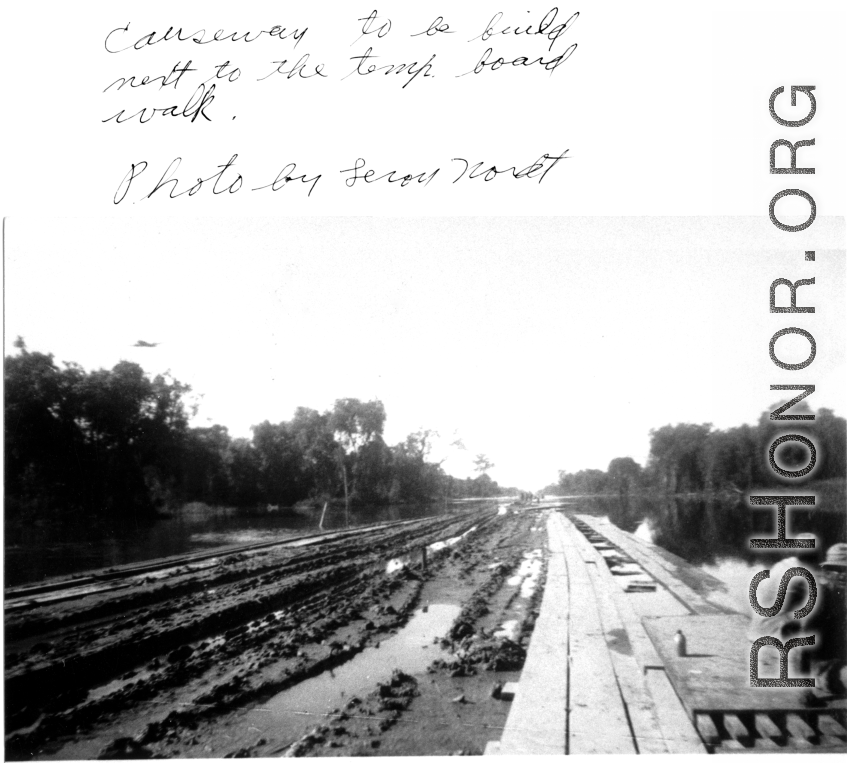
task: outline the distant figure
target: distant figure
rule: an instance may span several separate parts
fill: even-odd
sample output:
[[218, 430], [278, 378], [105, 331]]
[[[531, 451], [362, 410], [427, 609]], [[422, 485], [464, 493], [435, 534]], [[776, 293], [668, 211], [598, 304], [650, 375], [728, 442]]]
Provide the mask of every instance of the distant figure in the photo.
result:
[[161, 342], [153, 343], [148, 342], [139, 339], [132, 347], [145, 348], [154, 348], [158, 346]]
[[[791, 577], [781, 611], [772, 617], [763, 617], [752, 611], [748, 637], [751, 643], [763, 636], [773, 636], [784, 642], [791, 638], [814, 634], [817, 641], [813, 647], [799, 647], [789, 651], [789, 677], [812, 676], [816, 678], [816, 690], [831, 694], [847, 694], [847, 609], [845, 605], [845, 592], [847, 588], [847, 544], [841, 543], [831, 546], [819, 567], [814, 561], [793, 556], [782, 560], [770, 568], [770, 577], [759, 584], [758, 600], [762, 607], [774, 602], [779, 583], [784, 573], [792, 567], [803, 567], [813, 575], [817, 588], [817, 600], [813, 610], [807, 617], [797, 620], [792, 614], [808, 601], [807, 582], [799, 577]], [[768, 646], [759, 651], [759, 661], [764, 673], [763, 678], [777, 677], [779, 658], [778, 650]], [[808, 533], [801, 533], [798, 539], [815, 537]]]
[[822, 571], [817, 581], [823, 597], [821, 616], [816, 620], [815, 625], [819, 630], [821, 642], [820, 650], [815, 652], [817, 663], [815, 674], [818, 679], [819, 688], [826, 692], [841, 695], [847, 694], [847, 543], [839, 543], [829, 548], [821, 565]]
[[[808, 599], [806, 581], [799, 577], [793, 577], [789, 582], [783, 605], [779, 613], [771, 617], [764, 617], [751, 610], [751, 620], [748, 635], [751, 642], [762, 636], [773, 636], [784, 641], [797, 635], [800, 630], [806, 630], [811, 616], [799, 621], [793, 618], [794, 610], [801, 608]], [[809, 570], [817, 582], [820, 576], [820, 571], [811, 554], [807, 554], [804, 559], [794, 556], [784, 558], [769, 568], [770, 575], [768, 579], [761, 581], [757, 589], [757, 599], [761, 605], [766, 606], [775, 601], [780, 580], [786, 571], [795, 567], [801, 567]], [[765, 648], [760, 654], [760, 659], [763, 665], [779, 663], [775, 655], [768, 654], [773, 649]], [[816, 539], [812, 533], [802, 533], [796, 537], [800, 540]], [[793, 650], [790, 655], [795, 656]]]

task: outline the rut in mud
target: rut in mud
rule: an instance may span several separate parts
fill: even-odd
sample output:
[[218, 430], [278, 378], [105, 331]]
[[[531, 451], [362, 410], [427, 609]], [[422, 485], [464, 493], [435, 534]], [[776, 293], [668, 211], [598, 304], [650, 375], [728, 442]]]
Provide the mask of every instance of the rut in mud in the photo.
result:
[[[6, 753], [11, 759], [46, 759], [308, 755], [481, 753], [486, 741], [498, 738], [509, 707], [500, 697], [501, 685], [518, 677], [542, 592], [547, 525], [538, 511], [501, 514], [491, 509], [432, 518], [304, 548], [270, 547], [128, 579], [122, 588], [6, 612]], [[429, 548], [424, 568], [420, 549]]]

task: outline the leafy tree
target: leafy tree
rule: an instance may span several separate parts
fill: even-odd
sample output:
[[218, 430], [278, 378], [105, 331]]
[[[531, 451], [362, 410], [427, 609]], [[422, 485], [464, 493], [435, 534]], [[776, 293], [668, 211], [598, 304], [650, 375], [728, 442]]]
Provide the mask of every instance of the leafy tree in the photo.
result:
[[226, 459], [231, 487], [231, 499], [234, 504], [240, 506], [255, 506], [263, 502], [264, 496], [261, 491], [260, 486], [262, 479], [262, 467], [260, 455], [253, 446], [251, 441], [245, 438], [236, 438], [231, 443], [228, 449]]
[[20, 351], [19, 355], [6, 357], [4, 368], [5, 395], [4, 400], [5, 422], [4, 440], [6, 509], [16, 505], [27, 511], [35, 507], [68, 508], [88, 503], [94, 497], [87, 494], [84, 476], [87, 465], [84, 461], [75, 468], [67, 456], [83, 445], [83, 434], [76, 422], [76, 396], [73, 389], [77, 370], [67, 373], [57, 367], [52, 355], [28, 351], [23, 340], [19, 336], [14, 346]]
[[[629, 494], [640, 487], [654, 487], [668, 493], [732, 491], [740, 494], [756, 487], [776, 487], [786, 484], [768, 467], [767, 454], [772, 442], [787, 431], [807, 436], [816, 445], [817, 465], [808, 480], [844, 480], [847, 470], [847, 422], [828, 408], [819, 409], [814, 419], [784, 422], [771, 420], [770, 412], [782, 402], [761, 414], [755, 426], [744, 425], [724, 430], [714, 430], [711, 424], [679, 424], [666, 426], [650, 431], [650, 452], [647, 467], [644, 471], [630, 458], [613, 459], [605, 473], [587, 469], [573, 474], [561, 471], [558, 492], [586, 494], [608, 490]], [[808, 449], [800, 444], [787, 443], [780, 447], [778, 459], [787, 469], [800, 469], [808, 463]], [[814, 412], [805, 400], [792, 407], [792, 414], [810, 415]]]
[[669, 492], [690, 492], [703, 490], [706, 484], [704, 464], [702, 458], [702, 450], [712, 428], [710, 424], [697, 425], [691, 424], [679, 424], [674, 426], [668, 425], [650, 432], [651, 441], [648, 468], [657, 474], [661, 485]]
[[641, 483], [642, 467], [630, 457], [620, 457], [612, 460], [607, 468], [608, 483], [611, 488], [620, 493], [628, 493], [633, 491], [639, 487]]
[[231, 441], [227, 428], [219, 424], [208, 428], [196, 427], [188, 430], [182, 455], [182, 479], [181, 494], [187, 500], [196, 500], [212, 504], [230, 502], [231, 485], [226, 460]]
[[606, 492], [608, 485], [608, 479], [606, 473], [600, 470], [594, 469], [588, 469], [572, 474], [560, 470], [559, 484], [562, 491], [566, 494], [597, 494]]
[[343, 480], [345, 504], [345, 519], [349, 525], [349, 515], [350, 497], [355, 487], [359, 474], [357, 468], [359, 451], [383, 432], [385, 417], [384, 405], [378, 400], [363, 402], [355, 398], [344, 398], [336, 401], [329, 417], [329, 426], [338, 445], [337, 456]]
[[338, 463], [336, 443], [329, 425], [329, 414], [302, 407], [298, 407], [290, 424], [290, 429], [303, 456], [303, 468], [306, 482], [309, 486], [309, 497], [316, 498], [320, 495], [333, 495], [337, 484]]
[[498, 484], [487, 473], [483, 473], [474, 478], [467, 478], [466, 483], [467, 497], [482, 498], [493, 497], [500, 494], [500, 490]]
[[844, 478], [847, 473], [847, 426], [845, 426], [845, 419], [837, 416], [831, 408], [820, 408], [817, 413], [815, 430], [817, 437], [821, 443], [822, 459], [818, 469], [817, 478], [822, 479], [831, 479]]
[[275, 424], [266, 421], [253, 427], [253, 446], [257, 453], [260, 465], [260, 489], [267, 502], [274, 504], [290, 505], [309, 494], [305, 483], [305, 466], [302, 452], [297, 446], [296, 437], [286, 422]]
[[179, 480], [178, 466], [187, 430], [187, 415], [183, 401], [190, 388], [167, 376], [147, 377], [139, 365], [122, 360], [111, 370], [101, 369], [88, 374], [77, 364], [67, 364], [61, 370], [50, 355], [29, 351], [21, 338], [14, 344], [20, 353], [6, 358], [5, 436], [7, 477], [6, 494], [11, 503], [65, 511], [80, 509], [109, 513], [145, 512], [174, 499]]
[[355, 497], [357, 501], [366, 504], [375, 504], [384, 503], [389, 500], [392, 483], [393, 465], [393, 455], [391, 450], [384, 441], [381, 435], [377, 435], [372, 439], [361, 446], [356, 454], [355, 471]]
[[427, 462], [432, 446], [432, 439], [438, 436], [437, 431], [425, 429], [409, 434], [404, 442], [395, 446], [393, 450], [393, 479], [391, 493], [391, 500], [419, 502], [427, 500], [444, 493], [449, 489], [440, 462], [436, 464]]
[[[188, 427], [188, 420], [196, 410], [189, 405], [190, 388], [167, 374], [151, 377], [137, 364], [122, 360], [110, 369], [87, 371], [75, 363], [57, 364], [52, 355], [29, 351], [21, 338], [5, 364], [5, 411], [6, 507], [15, 515], [79, 511], [115, 516], [150, 514], [158, 507], [191, 500], [256, 508], [268, 503], [290, 505], [302, 500], [331, 499], [343, 494], [348, 522], [351, 502], [371, 505], [394, 500], [424, 502], [446, 497], [489, 497], [504, 492], [486, 473], [494, 466], [483, 453], [476, 458], [476, 478], [461, 480], [446, 475], [440, 462], [430, 461], [433, 443], [439, 433], [425, 429], [412, 433], [401, 443], [389, 448], [383, 439], [385, 408], [379, 400], [338, 399], [330, 411], [297, 408], [291, 420], [274, 423], [266, 420], [252, 428], [252, 437], [232, 439], [224, 426]], [[451, 446], [464, 449], [460, 439]]]

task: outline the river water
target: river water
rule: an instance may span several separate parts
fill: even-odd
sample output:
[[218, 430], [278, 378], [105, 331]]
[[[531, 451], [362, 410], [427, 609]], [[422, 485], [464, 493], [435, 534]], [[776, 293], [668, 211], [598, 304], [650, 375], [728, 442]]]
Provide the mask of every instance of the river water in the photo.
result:
[[[128, 522], [83, 528], [70, 523], [62, 526], [6, 526], [4, 586], [35, 582], [54, 576], [202, 550], [287, 538], [318, 531], [320, 510], [303, 513], [284, 510], [273, 514], [245, 514], [236, 510], [191, 506], [175, 513], [173, 518], [144, 523]], [[676, 554], [728, 583], [731, 589], [740, 591], [741, 601], [746, 609], [746, 589], [753, 572], [770, 566], [784, 555], [755, 552], [749, 548], [749, 538], [775, 536], [775, 508], [752, 508], [742, 499], [666, 496], [578, 497], [564, 499], [575, 511], [609, 517], [614, 524]], [[788, 535], [812, 531], [818, 536], [818, 558], [831, 544], [845, 540], [844, 485], [820, 495], [815, 508], [789, 508]], [[447, 505], [394, 506], [365, 509], [351, 514], [351, 525], [431, 516], [460, 509], [466, 502]], [[328, 511], [324, 524], [326, 530], [341, 528], [345, 522], [342, 509]]]
[[[66, 522], [62, 525], [38, 524], [5, 525], [4, 587], [37, 582], [50, 577], [228, 546], [278, 540], [319, 532], [321, 510], [301, 511], [282, 510], [268, 514], [246, 513], [233, 509], [191, 505], [175, 512], [171, 518], [148, 521], [128, 521], [97, 524]], [[351, 512], [350, 526], [431, 516], [483, 503], [462, 501], [447, 505], [441, 504], [373, 507]], [[329, 530], [342, 528], [345, 524], [343, 509], [328, 509], [323, 528]]]
[[[608, 517], [618, 527], [674, 553], [726, 583], [732, 592], [736, 592], [740, 611], [749, 611], [748, 594], [749, 582], [756, 572], [769, 568], [786, 556], [786, 552], [768, 552], [750, 549], [749, 538], [771, 538], [776, 536], [776, 507], [752, 507], [742, 496], [737, 499], [669, 496], [635, 496], [631, 497], [599, 497], [564, 499], [573, 503], [576, 512]], [[788, 508], [787, 537], [793, 537], [802, 532], [810, 532], [816, 535], [816, 549], [812, 552], [794, 552], [810, 563], [822, 561], [825, 550], [835, 543], [847, 541], [847, 515], [844, 510], [844, 485], [821, 491], [815, 507]], [[763, 494], [780, 492], [763, 490]]]

